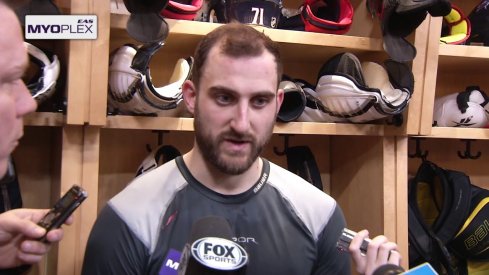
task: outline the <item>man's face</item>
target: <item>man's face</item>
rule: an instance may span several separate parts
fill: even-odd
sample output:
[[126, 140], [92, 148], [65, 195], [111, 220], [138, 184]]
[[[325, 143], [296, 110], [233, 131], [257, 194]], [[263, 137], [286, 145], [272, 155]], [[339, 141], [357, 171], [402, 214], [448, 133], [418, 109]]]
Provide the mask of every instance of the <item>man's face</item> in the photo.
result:
[[270, 138], [272, 133], [278, 110], [283, 98], [283, 94], [281, 90], [277, 94], [277, 83], [276, 64], [272, 55], [266, 51], [259, 57], [248, 57], [234, 58], [218, 53], [218, 48], [214, 47], [210, 52], [202, 73], [199, 90], [197, 94], [194, 113], [195, 120], [194, 122], [197, 145], [204, 158], [223, 173], [236, 175], [244, 172], [253, 164]]
[[0, 5], [0, 17], [3, 21], [0, 25], [0, 52], [2, 55], [0, 59], [0, 178], [4, 175], [6, 171], [9, 156], [17, 145], [19, 140], [23, 134], [23, 124], [22, 117], [26, 114], [34, 111], [36, 107], [36, 103], [32, 98], [24, 83], [21, 78], [25, 70], [28, 63], [27, 53], [22, 39], [20, 25], [17, 18], [13, 12], [3, 5]]

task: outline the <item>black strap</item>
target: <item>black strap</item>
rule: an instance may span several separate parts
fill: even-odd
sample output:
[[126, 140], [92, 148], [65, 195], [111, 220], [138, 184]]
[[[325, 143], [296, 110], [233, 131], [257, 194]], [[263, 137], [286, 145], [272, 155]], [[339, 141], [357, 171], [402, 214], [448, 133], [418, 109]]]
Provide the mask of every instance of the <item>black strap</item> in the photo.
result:
[[289, 147], [286, 151], [288, 170], [298, 175], [318, 188], [318, 189], [323, 190], [323, 187], [319, 170], [313, 154], [309, 147], [305, 146], [295, 146], [293, 147]]

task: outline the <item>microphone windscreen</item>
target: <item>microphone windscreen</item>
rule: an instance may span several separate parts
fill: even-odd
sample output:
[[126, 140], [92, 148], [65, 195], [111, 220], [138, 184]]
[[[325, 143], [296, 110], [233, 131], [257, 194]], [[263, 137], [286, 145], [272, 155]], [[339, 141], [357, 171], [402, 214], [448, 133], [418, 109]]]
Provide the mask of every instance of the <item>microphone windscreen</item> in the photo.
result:
[[232, 230], [227, 220], [222, 217], [214, 216], [207, 216], [196, 221], [192, 227], [189, 241], [184, 248], [178, 269], [178, 275], [239, 275], [246, 274], [246, 266], [248, 262], [248, 256], [246, 251], [238, 244], [232, 241]]
[[404, 270], [403, 268], [397, 265], [391, 264], [385, 264], [380, 266], [371, 274], [374, 275], [395, 275], [400, 274], [405, 271]]
[[232, 231], [230, 226], [226, 219], [222, 217], [216, 216], [207, 216], [196, 221], [192, 227], [191, 232], [190, 238], [190, 242], [192, 243], [197, 240], [206, 237], [215, 237], [222, 238], [230, 240], [232, 239]]

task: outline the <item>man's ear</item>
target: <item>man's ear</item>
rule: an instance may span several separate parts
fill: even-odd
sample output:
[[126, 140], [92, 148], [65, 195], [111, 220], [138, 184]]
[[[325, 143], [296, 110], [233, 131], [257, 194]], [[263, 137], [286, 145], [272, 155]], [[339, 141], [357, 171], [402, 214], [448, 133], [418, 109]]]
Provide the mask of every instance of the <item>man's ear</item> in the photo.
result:
[[284, 90], [282, 89], [278, 89], [276, 98], [277, 102], [277, 106], [276, 115], [278, 115], [278, 113], [280, 110], [280, 108], [284, 98]]
[[183, 99], [184, 101], [187, 109], [193, 116], [194, 114], [195, 107], [196, 101], [196, 96], [197, 96], [195, 87], [194, 83], [190, 80], [187, 80], [183, 83], [182, 88]]

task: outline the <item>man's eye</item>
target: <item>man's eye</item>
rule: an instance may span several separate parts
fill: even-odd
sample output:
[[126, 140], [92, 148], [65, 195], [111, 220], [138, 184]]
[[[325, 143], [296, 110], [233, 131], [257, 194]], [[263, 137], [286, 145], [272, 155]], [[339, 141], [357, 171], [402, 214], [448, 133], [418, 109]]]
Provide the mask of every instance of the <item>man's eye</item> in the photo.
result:
[[270, 98], [266, 97], [258, 97], [253, 99], [253, 105], [258, 108], [266, 106], [270, 101]]
[[228, 96], [230, 95], [222, 94], [220, 94], [216, 96], [216, 101], [220, 104], [228, 104], [232, 102], [232, 97]]

